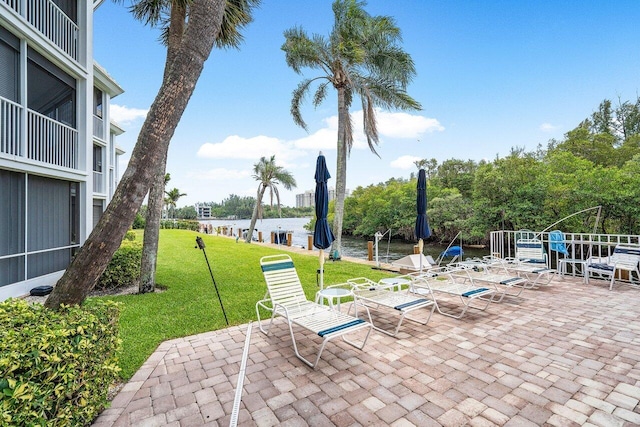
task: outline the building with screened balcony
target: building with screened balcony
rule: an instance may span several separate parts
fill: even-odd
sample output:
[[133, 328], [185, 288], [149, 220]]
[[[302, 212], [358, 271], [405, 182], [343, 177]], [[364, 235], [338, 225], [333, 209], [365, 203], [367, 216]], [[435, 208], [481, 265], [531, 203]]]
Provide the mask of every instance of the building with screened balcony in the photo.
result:
[[110, 120], [109, 101], [124, 91], [93, 59], [93, 12], [103, 0], [0, 0], [0, 300], [26, 294], [35, 286], [55, 283], [69, 264], [73, 255], [86, 239], [113, 195], [118, 179], [118, 156], [124, 153], [116, 147], [116, 136], [124, 131]]

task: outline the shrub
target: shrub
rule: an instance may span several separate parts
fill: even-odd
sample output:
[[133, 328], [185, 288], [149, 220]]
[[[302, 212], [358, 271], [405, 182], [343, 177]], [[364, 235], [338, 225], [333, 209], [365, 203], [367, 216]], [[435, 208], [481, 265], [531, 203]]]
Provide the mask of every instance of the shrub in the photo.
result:
[[123, 240], [133, 241], [136, 240], [136, 233], [132, 230], [128, 230], [125, 235]]
[[136, 284], [140, 274], [140, 268], [142, 253], [142, 244], [134, 240], [123, 240], [121, 246], [114, 254], [111, 260], [96, 285], [96, 290], [111, 290], [131, 286]]
[[166, 229], [179, 229], [195, 231], [199, 231], [200, 223], [196, 220], [162, 220], [159, 228]]
[[146, 220], [144, 216], [139, 212], [137, 212], [132, 227], [134, 229], [144, 229], [146, 224]]
[[117, 380], [119, 370], [116, 355], [119, 348], [118, 327], [119, 309], [116, 303], [108, 301], [103, 302], [97, 301], [90, 306], [76, 307], [62, 306], [59, 311], [48, 310], [40, 304], [29, 304], [23, 300], [10, 299], [0, 304], [0, 426], [30, 425], [45, 426], [75, 426], [88, 424], [102, 411], [107, 403], [108, 388]]

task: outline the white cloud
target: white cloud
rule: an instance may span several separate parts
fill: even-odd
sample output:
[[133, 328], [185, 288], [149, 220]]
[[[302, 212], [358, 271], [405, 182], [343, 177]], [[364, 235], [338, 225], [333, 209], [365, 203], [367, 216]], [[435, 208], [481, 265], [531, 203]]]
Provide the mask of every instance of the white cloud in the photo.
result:
[[546, 132], [549, 133], [554, 131], [559, 128], [558, 127], [549, 123], [544, 123], [540, 125], [539, 128], [542, 132]]
[[298, 148], [306, 150], [335, 150], [336, 148], [337, 128], [333, 129], [330, 127], [326, 127], [320, 129], [314, 133], [302, 138], [293, 141], [293, 145]]
[[244, 138], [237, 135], [230, 135], [223, 141], [219, 143], [206, 143], [201, 146], [196, 155], [201, 158], [222, 159], [243, 159], [256, 160], [262, 157], [269, 157], [275, 154], [277, 163], [285, 167], [294, 159], [298, 158], [306, 154], [302, 151], [296, 149], [293, 144], [285, 142], [276, 138], [264, 136], [262, 135], [250, 138]]
[[[284, 141], [280, 139], [263, 135], [247, 138], [236, 135], [229, 136], [219, 143], [203, 143], [196, 154], [199, 158], [222, 159], [246, 159], [255, 161], [263, 156], [268, 157], [275, 154], [278, 164], [286, 168], [299, 169], [301, 165], [299, 159], [308, 155], [310, 151], [315, 155], [319, 151], [328, 151], [336, 149], [336, 144], [338, 124], [338, 116], [334, 115], [323, 119], [324, 126], [307, 136], [291, 141]], [[428, 132], [443, 131], [444, 127], [435, 119], [404, 113], [392, 113], [378, 110], [376, 116], [380, 135], [392, 138], [417, 139], [421, 135]], [[352, 112], [353, 126], [353, 149], [369, 149], [363, 130], [362, 120], [362, 110]], [[411, 157], [407, 167], [399, 158], [395, 166], [406, 170], [411, 167], [411, 162], [421, 159]]]
[[131, 123], [137, 120], [146, 118], [147, 112], [148, 114], [148, 109], [142, 109], [132, 108], [115, 104], [111, 104], [110, 109], [111, 119], [117, 123], [126, 125]]
[[391, 162], [390, 165], [392, 167], [407, 170], [415, 167], [414, 161], [418, 161], [423, 159], [415, 156], [404, 155]]
[[381, 135], [393, 138], [417, 139], [422, 134], [434, 132], [441, 132], [446, 129], [441, 125], [437, 119], [401, 112], [394, 112], [394, 113], [377, 110], [376, 115], [378, 129]]

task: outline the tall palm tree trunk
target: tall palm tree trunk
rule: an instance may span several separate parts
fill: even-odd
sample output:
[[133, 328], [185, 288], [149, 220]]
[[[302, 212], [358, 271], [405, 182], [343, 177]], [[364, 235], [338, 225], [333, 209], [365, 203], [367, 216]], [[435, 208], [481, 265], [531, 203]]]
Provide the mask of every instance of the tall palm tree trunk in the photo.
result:
[[348, 145], [347, 128], [347, 123], [350, 119], [345, 99], [345, 91], [344, 87], [337, 88], [338, 96], [338, 124], [337, 147], [336, 184], [334, 211], [333, 231], [335, 238], [331, 249], [333, 254], [337, 251], [339, 257], [341, 254], [341, 242], [343, 223], [345, 194], [346, 190], [346, 176]]
[[170, 141], [185, 109], [220, 30], [223, 15], [226, 4], [226, 0], [194, 0], [191, 4], [189, 23], [184, 36], [183, 42], [177, 53], [167, 77], [163, 82], [140, 132], [128, 166], [117, 188], [112, 200], [95, 228], [76, 255], [45, 303], [46, 307], [56, 309], [62, 304], [81, 304], [92, 289], [120, 244], [124, 235], [131, 224], [156, 175], [157, 171], [166, 155]]
[[159, 232], [164, 201], [164, 195], [166, 167], [166, 157], [162, 166], [158, 167], [156, 173], [153, 184], [149, 192], [147, 215], [145, 224], [139, 283], [139, 293], [148, 293], [155, 291], [155, 277], [157, 261], [157, 256], [159, 240]]
[[256, 204], [255, 204], [250, 224], [245, 241], [245, 242], [250, 243], [252, 239], [253, 233], [258, 216], [263, 197], [267, 187], [261, 186], [261, 187], [257, 195]]

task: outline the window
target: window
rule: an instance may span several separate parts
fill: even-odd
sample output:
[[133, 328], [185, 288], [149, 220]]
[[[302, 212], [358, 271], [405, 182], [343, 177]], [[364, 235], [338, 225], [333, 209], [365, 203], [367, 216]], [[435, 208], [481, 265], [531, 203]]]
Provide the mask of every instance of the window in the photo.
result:
[[29, 48], [27, 70], [28, 108], [55, 120], [75, 128], [76, 124], [76, 111], [75, 102], [76, 94], [75, 87], [76, 83], [74, 79], [69, 76], [57, 67], [33, 50]]
[[15, 102], [19, 102], [19, 40], [6, 30], [0, 27], [0, 96]]
[[53, 0], [53, 4], [54, 3], [75, 23], [77, 23], [77, 0]]
[[103, 200], [98, 199], [94, 199], [93, 202], [93, 229], [97, 225], [103, 213], [104, 209], [103, 204]]
[[99, 172], [99, 173], [103, 172], [103, 147], [94, 144], [93, 149], [93, 171], [95, 172]]
[[103, 118], [103, 92], [98, 89], [94, 87], [94, 115], [100, 118]]
[[29, 252], [38, 251], [47, 251], [28, 255], [27, 264], [28, 268], [27, 279], [36, 277], [65, 269], [69, 265], [71, 258], [71, 252], [68, 248], [55, 250], [55, 248], [70, 246], [74, 226], [71, 222], [72, 214], [71, 188], [75, 184], [67, 181], [28, 175], [28, 216], [27, 220], [28, 224], [27, 248]]
[[25, 245], [25, 174], [0, 169], [0, 237], [0, 257], [6, 257], [0, 260], [0, 287], [24, 280], [24, 255]]

